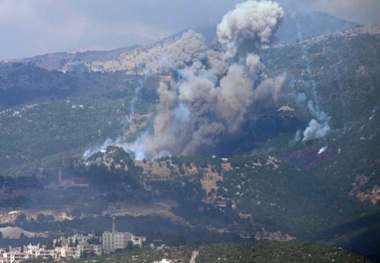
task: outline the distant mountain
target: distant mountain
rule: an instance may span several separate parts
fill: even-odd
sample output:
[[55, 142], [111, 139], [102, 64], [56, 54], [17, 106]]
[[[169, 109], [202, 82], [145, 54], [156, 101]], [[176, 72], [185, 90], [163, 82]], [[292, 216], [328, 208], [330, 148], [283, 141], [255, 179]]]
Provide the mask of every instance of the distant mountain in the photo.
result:
[[[130, 165], [142, 180], [135, 184], [154, 198], [172, 199], [179, 205], [169, 208], [173, 213], [195, 228], [222, 233], [232, 233], [239, 236], [266, 239], [310, 239], [332, 243], [379, 260], [378, 247], [380, 191], [380, 138], [380, 83], [379, 44], [380, 26], [350, 27], [356, 25], [321, 13], [312, 15], [294, 16], [284, 21], [277, 36], [280, 42], [261, 50], [259, 55], [265, 67], [263, 76], [275, 77], [282, 74], [285, 78], [277, 100], [269, 105], [258, 105], [260, 112], [252, 106], [247, 113], [249, 117], [234, 138], [221, 137], [214, 148], [206, 144], [201, 156], [173, 156], [151, 161], [142, 160]], [[31, 174], [42, 170], [57, 169], [64, 159], [71, 158], [81, 162], [85, 151], [100, 152], [87, 162], [88, 169], [100, 162], [92, 171], [98, 171], [103, 176], [105, 169], [116, 176], [133, 171], [126, 169], [122, 150], [107, 148], [107, 144], [117, 143], [121, 140], [131, 142], [151, 129], [157, 101], [157, 91], [182, 72], [155, 72], [152, 64], [169, 50], [179, 50], [176, 41], [183, 41], [182, 36], [174, 36], [154, 44], [120, 49], [114, 51], [52, 54], [0, 64], [0, 172], [5, 178]], [[303, 132], [313, 118], [328, 122], [329, 131], [322, 139], [302, 140]], [[84, 173], [85, 169], [79, 164], [77, 174]], [[117, 163], [115, 156], [123, 157]], [[212, 39], [211, 35], [205, 33], [207, 39]]]
[[[100, 101], [119, 100], [123, 108], [113, 114], [119, 118], [130, 110], [131, 102], [124, 102], [123, 99], [132, 99], [143, 78], [143, 74], [152, 62], [179, 38], [174, 36], [155, 44], [101, 52], [90, 52], [71, 54], [62, 53], [45, 55], [18, 61], [0, 63], [0, 106], [5, 108], [34, 103], [46, 103], [46, 110], [39, 104], [34, 110], [41, 107], [41, 114], [49, 114], [58, 104], [69, 108], [78, 105], [93, 107], [93, 102], [84, 98], [92, 98]], [[305, 74], [306, 68], [302, 46], [309, 48], [310, 70], [315, 70], [314, 77], [315, 85], [321, 85], [318, 95], [322, 98], [321, 103], [328, 113], [340, 113], [331, 119], [338, 128], [344, 127], [344, 118], [355, 117], [359, 116], [359, 111], [351, 111], [349, 117], [338, 106], [353, 103], [362, 111], [377, 113], [376, 103], [372, 103], [365, 107], [358, 96], [346, 97], [352, 93], [344, 93], [344, 87], [355, 93], [364, 90], [364, 82], [371, 93], [376, 81], [368, 77], [379, 72], [379, 65], [375, 62], [377, 58], [377, 37], [380, 33], [380, 26], [373, 25], [353, 28], [333, 34], [321, 36], [287, 46], [278, 46], [263, 50], [261, 56], [269, 74], [279, 73], [288, 70], [289, 84], [294, 86], [295, 81], [302, 81], [301, 85], [310, 86], [310, 79]], [[255, 133], [246, 132], [240, 141], [225, 141], [230, 139], [226, 137], [217, 149], [223, 149], [226, 154], [234, 152], [237, 144], [241, 144], [241, 149], [250, 148], [251, 135], [255, 135], [256, 141], [264, 141], [277, 136], [281, 131], [273, 130], [273, 127], [284, 127], [279, 117], [263, 116], [246, 124], [247, 130]], [[146, 109], [153, 106], [157, 97], [156, 91], [160, 80], [168, 81], [168, 76], [150, 76], [145, 83], [145, 88], [141, 90], [139, 102], [142, 106], [142, 112], [147, 113]], [[8, 128], [13, 125], [11, 120], [19, 118], [15, 112], [3, 111], [0, 116], [6, 119]], [[295, 116], [302, 119], [300, 123], [296, 120], [297, 126], [302, 127], [309, 116], [295, 110]], [[14, 141], [6, 136], [13, 134], [8, 131], [3, 131], [4, 144], [15, 150], [11, 145]], [[0, 161], [9, 169], [13, 162], [0, 157]], [[34, 152], [23, 144], [16, 147], [23, 151]], [[78, 103], [73, 99], [67, 103], [62, 103], [62, 99], [71, 98], [80, 98]], [[16, 112], [29, 111], [29, 108], [13, 108]], [[89, 123], [100, 125], [100, 120], [88, 120]], [[356, 75], [356, 79], [349, 82], [347, 77]], [[32, 124], [25, 118], [25, 128]], [[48, 115], [44, 119], [54, 120], [54, 116]], [[2, 146], [3, 156], [7, 156], [6, 149]], [[60, 147], [51, 147], [56, 152], [60, 152]], [[45, 131], [49, 131], [49, 127], [40, 126]], [[338, 87], [342, 90], [331, 90], [331, 87]], [[45, 140], [55, 140], [45, 135]], [[340, 104], [334, 103], [336, 99], [341, 100]], [[289, 104], [289, 98], [282, 103]], [[366, 42], [367, 49], [361, 48]], [[109, 130], [109, 135], [117, 133]], [[306, 96], [301, 92], [297, 96]], [[103, 106], [98, 104], [100, 112]], [[29, 158], [22, 155], [17, 158]], [[37, 155], [31, 154], [32, 160]], [[90, 117], [94, 112], [88, 111]], [[86, 141], [92, 139], [86, 136]], [[55, 106], [54, 101], [60, 102]], [[335, 79], [338, 75], [342, 79]], [[348, 105], [344, 109], [351, 109]], [[273, 110], [267, 114], [274, 114]], [[73, 61], [78, 64], [73, 66]]]
[[88, 71], [88, 65], [95, 61], [105, 61], [117, 59], [120, 55], [129, 51], [135, 48], [137, 46], [133, 46], [107, 51], [88, 51], [72, 53], [63, 52], [59, 53], [54, 53], [36, 56], [29, 58], [19, 59], [8, 61], [14, 63], [20, 62], [26, 64], [30, 64], [49, 70], [56, 70], [64, 72], [70, 70], [81, 71]]
[[319, 12], [312, 12], [307, 14], [296, 14], [286, 15], [276, 34], [276, 37], [279, 43], [287, 44], [292, 43], [298, 40], [300, 41], [306, 39], [323, 35], [326, 35], [342, 31], [346, 29], [351, 28], [357, 26], [361, 26], [361, 24], [353, 22], [346, 21], [325, 13]]
[[52, 60], [50, 55], [42, 56], [41, 63], [37, 62], [16, 62], [0, 64], [0, 107], [7, 107], [35, 102], [42, 102], [50, 100], [62, 99], [68, 96], [87, 96], [85, 97], [97, 96], [108, 93], [115, 90], [122, 91], [133, 85], [129, 78], [122, 73], [96, 73], [86, 70], [83, 64], [72, 67], [70, 71], [66, 72], [55, 70], [47, 70], [44, 66], [48, 68], [54, 68], [53, 63], [58, 62], [57, 57], [62, 57], [64, 68], [66, 63], [72, 55], [68, 54], [65, 59], [63, 54], [56, 54]]
[[[136, 72], [140, 72], [139, 65], [142, 63], [147, 64], [146, 57], [143, 62], [139, 57], [140, 53], [146, 54], [148, 50], [153, 50], [158, 47], [167, 45], [180, 37], [184, 31], [181, 31], [153, 44], [144, 46], [130, 46], [108, 51], [89, 51], [73, 53], [65, 53], [67, 52], [47, 54], [23, 59], [13, 60], [9, 62], [31, 63], [33, 65], [44, 68], [48, 70], [69, 71], [111, 71], [128, 70], [131, 74], [133, 66]], [[339, 32], [352, 27], [361, 26], [361, 24], [353, 22], [346, 21], [325, 13], [319, 12], [297, 13], [285, 10], [286, 12], [284, 20], [278, 29], [275, 35], [274, 43], [287, 44], [310, 38]], [[192, 29], [201, 34], [205, 37], [206, 44], [210, 45], [216, 40], [216, 33], [217, 21], [214, 23]], [[132, 55], [137, 62], [132, 61]]]

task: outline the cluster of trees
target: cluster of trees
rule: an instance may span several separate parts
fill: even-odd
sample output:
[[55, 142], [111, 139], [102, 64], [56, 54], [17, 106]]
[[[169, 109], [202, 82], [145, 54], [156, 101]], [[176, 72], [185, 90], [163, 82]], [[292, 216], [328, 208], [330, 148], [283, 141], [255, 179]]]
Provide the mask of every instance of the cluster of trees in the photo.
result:
[[256, 242], [226, 243], [220, 243], [203, 246], [199, 249], [199, 254], [195, 261], [202, 263], [223, 262], [279, 262], [283, 263], [290, 262], [329, 262], [333, 261], [338, 262], [372, 262], [372, 261], [363, 257], [355, 255], [339, 249], [325, 245], [316, 243], [308, 243], [296, 241], [286, 242], [264, 241], [254, 241]]
[[34, 175], [18, 177], [4, 176], [0, 175], [0, 188], [2, 188], [5, 190], [11, 191], [15, 189], [35, 188], [40, 189], [47, 183], [42, 180], [40, 180], [37, 176], [33, 174]]
[[[279, 262], [283, 263], [298, 262], [314, 262], [318, 263], [323, 262], [343, 262], [352, 263], [356, 262], [371, 263], [372, 261], [366, 258], [329, 246], [316, 243], [308, 243], [295, 241], [293, 242], [280, 242], [259, 241], [255, 242], [216, 243], [201, 245], [190, 245], [178, 247], [168, 247], [161, 250], [150, 249], [132, 250], [128, 249], [124, 250], [119, 250], [112, 254], [98, 257], [94, 256], [68, 261], [75, 263], [86, 262], [90, 260], [104, 261], [117, 263], [120, 262], [136, 262], [138, 263], [160, 261], [164, 258], [178, 262], [189, 263], [191, 260], [193, 252], [197, 252], [196, 261], [201, 263], [226, 262]], [[43, 262], [35, 260], [29, 262]]]
[[[143, 172], [142, 167], [136, 166], [131, 158], [128, 153], [119, 147], [109, 146], [104, 154], [100, 152], [89, 158], [88, 160], [92, 164], [82, 170], [82, 175], [92, 182], [94, 185], [103, 187], [110, 185], [115, 188], [123, 182], [127, 183], [133, 188], [137, 189], [137, 188], [141, 187], [141, 176]], [[102, 163], [98, 163], [98, 159], [106, 158], [113, 161], [110, 167], [109, 167]]]
[[[42, 167], [47, 168], [52, 165], [68, 154], [77, 156], [82, 155], [86, 148], [96, 145], [101, 145], [106, 138], [117, 138], [127, 125], [124, 120], [129, 113], [132, 99], [135, 95], [133, 86], [125, 82], [125, 74], [117, 73], [81, 73], [69, 72], [65, 74], [59, 72], [49, 71], [29, 65], [22, 64], [14, 69], [0, 68], [0, 82], [6, 78], [8, 82], [0, 84], [0, 109], [2, 100], [11, 101], [5, 93], [14, 93], [18, 96], [25, 96], [25, 98], [16, 98], [19, 102], [4, 111], [0, 115], [0, 167], [3, 172], [10, 175], [24, 175], [31, 171]], [[144, 114], [153, 110], [154, 101], [140, 97], [135, 106], [135, 113]], [[52, 100], [39, 98], [39, 93], [34, 91], [58, 92], [62, 88], [55, 82], [62, 78], [63, 91], [70, 93], [63, 96], [57, 96]], [[124, 90], [119, 91], [122, 86], [126, 86]], [[98, 96], [101, 94], [108, 94], [108, 96]], [[28, 79], [36, 79], [37, 83]], [[16, 84], [12, 84], [13, 78]], [[24, 102], [29, 106], [23, 106]], [[22, 92], [18, 89], [27, 90]], [[28, 95], [30, 91], [33, 95]], [[39, 100], [35, 101], [38, 96]]]
[[69, 96], [75, 96], [88, 97], [106, 95], [124, 87], [124, 92], [119, 94], [119, 98], [125, 97], [133, 95], [134, 91], [133, 87], [129, 85], [125, 81], [125, 74], [118, 72], [109, 73], [91, 72], [80, 70], [70, 70], [65, 73], [54, 70], [50, 71], [34, 65], [30, 63], [14, 62], [16, 63], [5, 63], [0, 66], [0, 105], [8, 107], [32, 102], [37, 100], [48, 101], [51, 99], [63, 99]]

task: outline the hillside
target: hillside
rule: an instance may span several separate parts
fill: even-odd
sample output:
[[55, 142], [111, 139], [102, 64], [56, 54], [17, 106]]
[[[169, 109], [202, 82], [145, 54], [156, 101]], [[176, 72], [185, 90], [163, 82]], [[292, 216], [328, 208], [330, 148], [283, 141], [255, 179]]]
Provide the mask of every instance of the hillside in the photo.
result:
[[[299, 242], [267, 242], [263, 241], [261, 242], [221, 243], [204, 245], [198, 247], [194, 246], [169, 247], [161, 250], [150, 250], [119, 252], [118, 254], [105, 257], [93, 257], [92, 260], [105, 260], [116, 263], [121, 262], [158, 262], [164, 259], [168, 262], [191, 262], [207, 263], [216, 262], [279, 262], [283, 263], [290, 262], [343, 262], [352, 263], [357, 262], [370, 263], [371, 261], [367, 259], [336, 248], [323, 245]], [[75, 262], [84, 262], [84, 260], [76, 260]]]
[[[126, 71], [131, 74], [142, 73], [143, 75], [145, 69], [144, 65], [150, 65], [157, 62], [160, 54], [167, 54], [168, 48], [164, 47], [174, 42], [184, 31], [172, 35], [156, 43], [145, 46], [137, 46], [125, 47], [109, 51], [91, 51], [72, 53], [59, 53], [49, 54], [11, 61], [9, 62], [20, 62], [25, 64], [29, 64], [49, 70], [53, 70], [65, 72], [70, 71], [113, 71]], [[296, 12], [291, 6], [287, 6], [287, 3], [283, 3], [285, 6], [285, 17], [276, 33], [275, 39], [275, 43], [286, 44], [290, 44], [302, 40], [323, 35], [327, 35], [338, 32], [357, 26], [361, 26], [360, 24], [343, 20], [321, 12]], [[215, 33], [218, 21], [214, 23], [189, 29], [202, 34], [207, 45], [212, 45], [215, 41], [216, 37]]]
[[352, 28], [356, 26], [363, 26], [358, 23], [346, 21], [335, 17], [325, 13], [315, 11], [304, 14], [296, 12], [290, 8], [286, 10], [287, 14], [281, 26], [276, 34], [277, 42], [284, 44], [288, 44], [307, 39], [323, 35], [327, 35], [346, 30]]
[[[61, 168], [68, 177], [80, 177], [106, 181], [110, 176], [134, 187], [145, 203], [154, 200], [171, 200], [176, 204], [166, 209], [171, 213], [165, 229], [170, 229], [172, 223], [178, 229], [185, 228], [186, 233], [193, 233], [192, 240], [200, 233], [253, 239], [290, 240], [294, 239], [323, 241], [378, 259], [376, 248], [378, 244], [380, 191], [379, 113], [380, 101], [380, 63], [379, 26], [367, 26], [287, 44], [264, 47], [259, 53], [264, 73], [257, 78], [282, 76], [283, 83], [274, 100], [259, 100], [248, 108], [240, 131], [230, 134], [224, 133], [211, 145], [205, 142], [196, 155], [163, 157], [152, 160], [139, 158], [136, 154], [118, 147], [134, 142], [141, 135], [152, 131], [162, 87], [181, 78], [181, 70], [166, 71], [163, 65], [179, 63], [180, 70], [191, 64], [194, 58], [202, 58], [206, 52], [219, 58], [202, 44], [203, 38], [192, 31], [150, 46], [116, 50], [112, 53], [85, 53], [78, 63], [72, 63], [79, 55], [44, 56], [26, 61], [2, 63], [0, 69], [0, 172], [5, 178], [31, 175], [43, 170], [56, 173]], [[181, 61], [164, 60], [162, 55], [175, 55], [174, 51], [184, 44]], [[126, 194], [114, 192], [114, 200], [121, 200]], [[191, 44], [199, 45], [202, 52], [193, 51]], [[144, 218], [154, 225], [155, 218]], [[77, 220], [85, 220], [80, 212]], [[110, 200], [102, 209], [112, 205]], [[209, 113], [208, 119], [217, 118]], [[123, 205], [122, 200], [114, 206]], [[189, 42], [190, 37], [198, 42]]]
[[[357, 26], [363, 26], [358, 23], [346, 21], [324, 13], [315, 11], [297, 12], [290, 2], [282, 2], [281, 5], [283, 5], [285, 10], [285, 17], [278, 29], [275, 36], [275, 42], [281, 44], [291, 44], [297, 41], [319, 36], [332, 34], [338, 32]], [[215, 34], [217, 23], [194, 28], [195, 31], [204, 35], [208, 44], [212, 44], [216, 38]]]
[[[277, 104], [267, 109], [246, 124], [241, 137], [228, 142], [232, 138], [226, 138], [216, 150], [222, 150], [217, 155], [224, 157], [240, 147], [240, 152], [252, 149], [259, 143], [282, 132], [291, 133], [305, 126], [313, 116], [310, 111], [305, 111], [308, 98], [315, 95], [310, 93], [310, 87], [316, 86], [318, 104], [331, 118], [331, 125], [338, 138], [360, 130], [359, 125], [368, 124], [368, 132], [364, 129], [359, 137], [360, 143], [354, 141], [350, 143], [360, 146], [364, 150], [377, 148], [369, 141], [375, 141], [376, 130], [378, 87], [378, 42], [376, 36], [376, 27], [367, 27], [284, 46], [277, 46], [262, 50], [261, 56], [266, 68], [266, 74], [273, 76], [286, 72], [287, 77]], [[29, 64], [4, 63], [1, 68], [2, 81], [0, 88], [3, 110], [1, 114], [1, 121], [6, 124], [1, 131], [4, 145], [10, 144], [8, 154], [2, 154], [2, 161], [8, 165], [2, 167], [3, 174], [11, 163], [3, 161], [4, 156], [12, 160], [16, 155], [28, 160], [29, 149], [37, 149], [44, 145], [50, 145], [46, 142], [58, 136], [48, 130], [54, 129], [63, 132], [66, 128], [61, 125], [70, 125], [85, 132], [84, 137], [76, 145], [83, 148], [90, 147], [108, 138], [115, 139], [126, 129], [121, 121], [135, 105], [138, 114], [143, 115], [150, 111], [157, 98], [156, 91], [160, 79], [153, 75], [146, 77], [129, 75], [118, 73], [91, 73], [69, 72], [65, 74], [54, 71], [47, 71]], [[26, 138], [36, 138], [15, 145], [16, 141], [12, 138], [22, 126]], [[279, 113], [287, 117], [287, 122], [292, 121], [292, 128], [271, 117]], [[346, 153], [341, 146], [331, 141], [328, 149]], [[41, 140], [30, 132], [49, 131]], [[109, 132], [104, 132], [104, 119], [109, 119], [112, 128], [107, 128]], [[91, 140], [92, 134], [100, 132], [98, 141]], [[159, 53], [148, 48], [140, 54]], [[276, 111], [285, 106], [290, 107], [291, 111]], [[61, 143], [56, 143], [55, 152], [59, 153]], [[71, 115], [61, 121], [59, 115]], [[36, 120], [29, 118], [29, 114], [35, 114]], [[75, 137], [80, 133], [73, 131], [71, 136]], [[252, 134], [258, 142], [251, 139]], [[134, 100], [137, 91], [138, 100]], [[140, 63], [136, 57], [135, 63]], [[52, 157], [52, 151], [47, 155]], [[267, 134], [270, 129], [272, 134]]]

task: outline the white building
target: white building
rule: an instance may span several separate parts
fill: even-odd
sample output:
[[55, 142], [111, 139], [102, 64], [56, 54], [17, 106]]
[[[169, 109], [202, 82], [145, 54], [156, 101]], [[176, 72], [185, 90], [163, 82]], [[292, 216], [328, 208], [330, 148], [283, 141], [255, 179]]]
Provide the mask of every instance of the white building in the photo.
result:
[[159, 261], [155, 261], [152, 263], [171, 263], [174, 261], [167, 259], [163, 258], [165, 259], [163, 259]]
[[103, 232], [102, 237], [102, 244], [103, 252], [105, 253], [109, 253], [113, 252], [118, 249], [123, 249], [127, 248], [128, 244], [131, 242], [132, 245], [137, 245], [141, 248], [144, 241], [145, 243], [145, 237], [140, 237], [136, 236], [131, 233], [127, 232], [120, 232], [116, 231], [115, 222], [115, 218], [113, 218], [112, 230], [111, 232], [107, 231]]
[[131, 240], [132, 244], [135, 246], [140, 246], [138, 247], [142, 248], [144, 242], [146, 242], [146, 238], [144, 237], [143, 237], [132, 235]]
[[56, 259], [58, 256], [55, 250], [47, 250], [43, 247], [41, 247], [38, 245], [33, 245], [29, 244], [29, 245], [21, 247], [13, 248], [9, 248], [9, 251], [3, 250], [5, 249], [0, 249], [0, 263], [19, 263], [27, 259], [32, 258], [37, 258], [47, 259], [51, 258]]
[[118, 249], [123, 249], [127, 248], [128, 245], [131, 240], [132, 234], [127, 232], [121, 232], [113, 231], [111, 232], [107, 231], [103, 233], [102, 238], [102, 247], [104, 252], [107, 253], [113, 252]]
[[[93, 234], [84, 235], [80, 234], [75, 234], [75, 235], [68, 237], [61, 237], [53, 240], [53, 244], [55, 244], [59, 243], [61, 247], [65, 248], [58, 251], [63, 251], [62, 257], [67, 257], [66, 255], [66, 251], [69, 251], [69, 255], [70, 254], [74, 253], [72, 251], [73, 250], [77, 251], [73, 254], [77, 257], [85, 253], [89, 254], [93, 253], [97, 255], [101, 255], [102, 253], [102, 247], [100, 238]], [[94, 241], [96, 242], [94, 243], [90, 243]]]
[[76, 258], [76, 259], [80, 258], [81, 254], [81, 252], [79, 246], [77, 247], [71, 247], [65, 246], [63, 247], [56, 247], [55, 250], [58, 257], [63, 258]]

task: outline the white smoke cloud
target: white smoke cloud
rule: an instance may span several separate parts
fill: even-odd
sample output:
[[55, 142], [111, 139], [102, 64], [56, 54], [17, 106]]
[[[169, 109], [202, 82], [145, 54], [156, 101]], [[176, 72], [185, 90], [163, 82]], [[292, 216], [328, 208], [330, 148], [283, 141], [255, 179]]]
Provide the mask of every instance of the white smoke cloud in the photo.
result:
[[192, 31], [186, 32], [176, 42], [165, 47], [166, 56], [157, 63], [156, 68], [166, 67], [176, 72], [170, 84], [161, 83], [158, 92], [160, 101], [156, 109], [152, 133], [144, 133], [134, 144], [125, 144], [124, 147], [134, 152], [137, 159], [150, 158], [155, 158], [167, 155], [190, 155], [215, 144], [222, 135], [230, 135], [239, 130], [247, 118], [247, 112], [253, 104], [263, 101], [275, 101], [284, 80], [284, 76], [280, 76], [274, 79], [268, 79], [263, 74], [263, 66], [258, 55], [253, 52], [263, 43], [267, 43], [283, 16], [283, 11], [279, 5], [270, 1], [249, 1], [237, 5], [236, 9], [225, 15], [218, 27], [218, 40], [222, 45], [223, 51], [208, 49], [204, 42], [203, 36]]
[[284, 16], [284, 12], [280, 6], [276, 3], [271, 1], [263, 1], [259, 2], [255, 1], [247, 1], [243, 3], [237, 4], [235, 9], [229, 12], [224, 16], [222, 21], [217, 28], [217, 33], [218, 41], [227, 48], [226, 56], [230, 58], [235, 56], [238, 50], [240, 45], [242, 45], [245, 40], [252, 40], [257, 46], [261, 43], [269, 43], [272, 33], [277, 29], [279, 22]]
[[318, 150], [318, 154], [320, 155], [321, 154], [327, 150], [328, 146], [324, 146]]
[[106, 150], [108, 146], [114, 145], [122, 142], [121, 138], [115, 139], [117, 140], [113, 140], [109, 138], [105, 140], [101, 146], [96, 147], [89, 149], [86, 150], [82, 157], [83, 157], [84, 160], [86, 160], [92, 156], [93, 155], [101, 151]]
[[306, 141], [324, 138], [330, 130], [329, 124], [325, 122], [319, 123], [317, 120], [313, 119], [309, 122], [309, 123], [307, 128], [306, 128], [303, 133], [304, 139], [303, 137], [302, 141]]
[[304, 106], [305, 102], [306, 104], [307, 98], [305, 94], [305, 93], [300, 92], [302, 93], [297, 93], [293, 95], [296, 103], [298, 104], [296, 105], [300, 105]]
[[[311, 61], [309, 56], [307, 47], [306, 47], [305, 43], [301, 42], [301, 48], [306, 66], [305, 72], [309, 78], [309, 87], [308, 94], [312, 97], [308, 100], [305, 93], [295, 93], [295, 100], [298, 105], [305, 106], [304, 104], [307, 103], [307, 108], [309, 112], [314, 118], [309, 122], [308, 126], [303, 133], [303, 137], [302, 141], [306, 142], [311, 140], [320, 139], [324, 137], [329, 133], [330, 129], [329, 122], [330, 118], [325, 112], [320, 109], [319, 102], [317, 94], [317, 86], [312, 73], [311, 66]], [[296, 25], [298, 29], [298, 34], [300, 39], [303, 39], [300, 22], [296, 20]]]
[[324, 138], [329, 132], [331, 129], [329, 125], [330, 118], [324, 111], [320, 110], [319, 104], [318, 104], [311, 100], [309, 100], [307, 104], [307, 107], [309, 111], [315, 118], [310, 121], [307, 128], [305, 129], [303, 133], [303, 137], [302, 141], [307, 141]]

